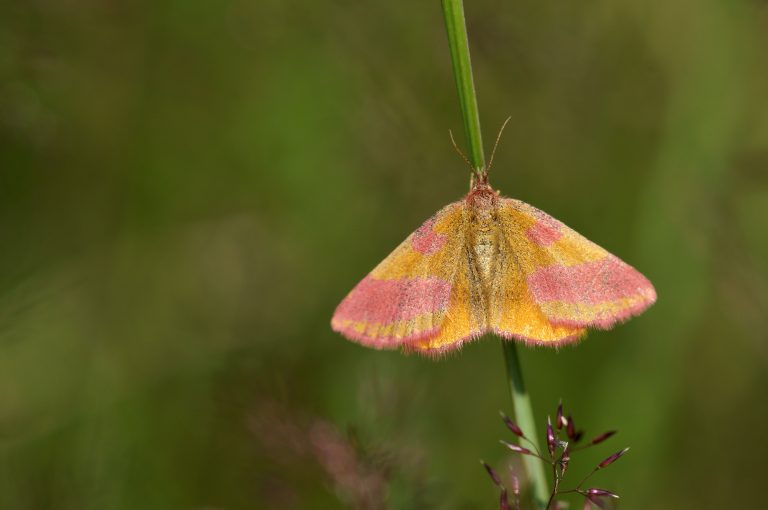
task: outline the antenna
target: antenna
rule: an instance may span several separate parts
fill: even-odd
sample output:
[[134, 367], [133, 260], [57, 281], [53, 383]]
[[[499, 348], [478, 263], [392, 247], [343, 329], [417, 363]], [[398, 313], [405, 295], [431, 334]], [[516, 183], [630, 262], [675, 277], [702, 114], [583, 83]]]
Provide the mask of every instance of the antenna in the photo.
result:
[[466, 156], [461, 150], [456, 143], [451, 130], [449, 128], [449, 135], [454, 148], [459, 155], [465, 161], [472, 171], [474, 173], [476, 169], [474, 168], [472, 164]]
[[512, 119], [509, 115], [503, 123], [500, 128], [495, 142], [493, 148], [490, 160], [486, 170], [490, 170], [500, 138], [504, 129], [508, 123]]

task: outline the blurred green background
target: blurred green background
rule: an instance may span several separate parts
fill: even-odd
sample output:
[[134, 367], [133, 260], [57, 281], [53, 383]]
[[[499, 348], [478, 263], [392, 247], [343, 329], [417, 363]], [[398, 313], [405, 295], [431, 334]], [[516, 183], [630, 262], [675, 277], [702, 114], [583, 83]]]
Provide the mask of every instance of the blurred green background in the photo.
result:
[[[345, 293], [423, 220], [467, 190], [468, 172], [450, 146], [447, 131], [462, 128], [439, 2], [192, 1], [0, 0], [0, 509], [171, 509], [496, 508], [497, 493], [477, 461], [483, 457], [504, 472], [511, 461], [497, 441], [508, 437], [496, 412], [511, 411], [499, 341], [490, 336], [439, 362], [359, 347], [330, 332], [329, 317]], [[522, 361], [540, 425], [561, 398], [589, 436], [616, 427], [621, 433], [607, 445], [574, 457], [571, 483], [614, 450], [630, 444], [630, 455], [596, 477], [593, 484], [620, 492], [623, 509], [758, 508], [765, 476], [768, 362], [768, 3], [756, 0], [599, 0], [590, 2], [479, 0], [465, 6], [486, 144], [507, 115], [513, 115], [497, 154], [491, 182], [505, 193], [543, 209], [637, 267], [655, 283], [660, 300], [648, 313], [611, 332], [596, 332], [576, 348], [524, 350]]]

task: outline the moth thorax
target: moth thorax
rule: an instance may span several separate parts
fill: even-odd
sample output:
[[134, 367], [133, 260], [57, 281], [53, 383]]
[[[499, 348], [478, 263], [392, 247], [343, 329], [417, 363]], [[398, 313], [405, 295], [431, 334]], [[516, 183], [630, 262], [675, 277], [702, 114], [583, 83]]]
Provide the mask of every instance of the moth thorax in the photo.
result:
[[491, 228], [496, 218], [496, 202], [497, 196], [491, 189], [480, 189], [470, 193], [468, 197], [468, 202], [471, 210], [472, 220], [475, 224], [475, 226], [484, 229]]

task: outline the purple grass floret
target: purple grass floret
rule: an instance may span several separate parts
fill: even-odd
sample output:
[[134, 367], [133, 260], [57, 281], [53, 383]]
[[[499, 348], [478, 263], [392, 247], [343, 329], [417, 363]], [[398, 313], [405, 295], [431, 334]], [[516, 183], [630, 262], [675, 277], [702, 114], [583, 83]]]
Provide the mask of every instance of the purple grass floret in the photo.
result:
[[619, 451], [608, 457], [598, 464], [597, 469], [602, 469], [613, 463], [626, 453], [629, 449], [629, 447]]
[[558, 431], [564, 426], [562, 425], [567, 425], [567, 421], [563, 415], [563, 407], [562, 402], [561, 400], [557, 408], [556, 417], [556, 424], [555, 424]]
[[576, 432], [575, 428], [575, 424], [571, 415], [570, 414], [567, 418], [566, 431], [568, 438], [572, 440], [575, 440]]
[[500, 510], [510, 510], [510, 506], [508, 498], [507, 490], [503, 487], [500, 494], [500, 499], [499, 506]]
[[521, 428], [512, 420], [508, 416], [502, 412], [500, 412], [502, 419], [507, 427], [511, 432], [519, 437], [525, 437], [523, 432]]
[[612, 492], [604, 489], [594, 488], [590, 488], [585, 491], [588, 496], [607, 497], [616, 498], [614, 499], [619, 499], [619, 495]]
[[481, 461], [481, 463], [485, 468], [492, 480], [496, 486], [501, 487], [503, 486], [500, 478], [493, 468], [489, 465], [483, 461]]
[[556, 442], [554, 433], [551, 421], [548, 416], [546, 430], [546, 437], [547, 445], [550, 456], [554, 457], [556, 449]]
[[595, 445], [600, 443], [606, 440], [616, 434], [617, 432], [616, 430], [612, 430], [599, 435], [592, 439], [589, 444], [591, 445]]
[[513, 451], [518, 453], [530, 455], [534, 455], [532, 451], [528, 449], [503, 440], [499, 441], [508, 448]]

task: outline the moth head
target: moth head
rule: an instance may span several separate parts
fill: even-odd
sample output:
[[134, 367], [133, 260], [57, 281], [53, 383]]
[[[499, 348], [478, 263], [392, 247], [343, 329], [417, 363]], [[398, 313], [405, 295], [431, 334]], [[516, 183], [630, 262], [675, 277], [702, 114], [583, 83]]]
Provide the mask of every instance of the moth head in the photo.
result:
[[468, 205], [471, 209], [473, 219], [482, 222], [492, 221], [495, 217], [496, 202], [498, 198], [498, 193], [487, 183], [487, 173], [480, 173], [475, 179], [472, 189], [466, 199]]

